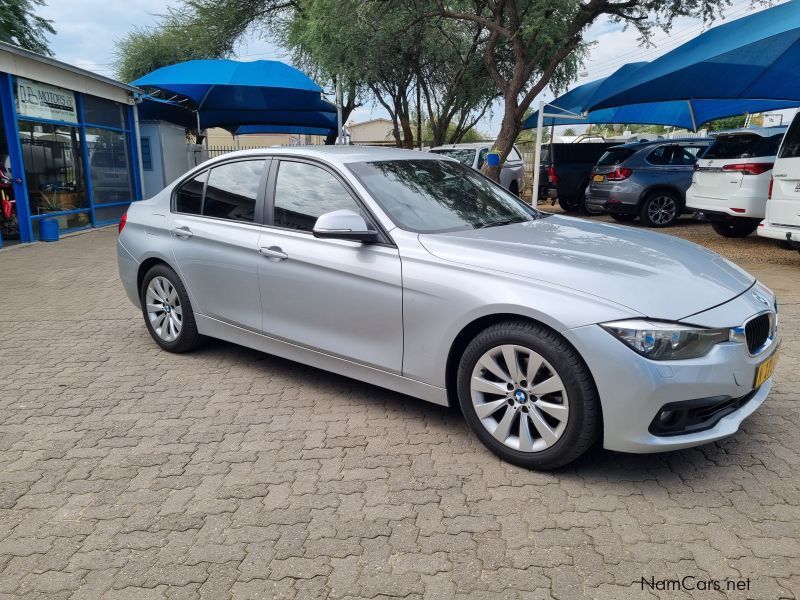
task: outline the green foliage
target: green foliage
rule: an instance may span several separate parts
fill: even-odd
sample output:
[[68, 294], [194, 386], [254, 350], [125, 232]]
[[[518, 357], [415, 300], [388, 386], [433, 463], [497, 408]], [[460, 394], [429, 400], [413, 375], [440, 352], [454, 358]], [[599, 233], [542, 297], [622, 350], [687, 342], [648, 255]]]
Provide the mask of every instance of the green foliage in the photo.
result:
[[576, 129], [569, 127], [571, 128], [567, 128], [564, 130], [562, 135], [567, 136], [576, 136], [577, 134], [575, 130]]
[[49, 48], [46, 36], [55, 32], [50, 20], [44, 19], [34, 13], [36, 7], [46, 5], [45, 0], [0, 0], [0, 40], [43, 55], [51, 56], [52, 52]]
[[741, 128], [745, 126], [746, 119], [746, 115], [740, 115], [724, 118], [723, 118], [708, 122], [703, 126], [710, 131], [717, 131]]

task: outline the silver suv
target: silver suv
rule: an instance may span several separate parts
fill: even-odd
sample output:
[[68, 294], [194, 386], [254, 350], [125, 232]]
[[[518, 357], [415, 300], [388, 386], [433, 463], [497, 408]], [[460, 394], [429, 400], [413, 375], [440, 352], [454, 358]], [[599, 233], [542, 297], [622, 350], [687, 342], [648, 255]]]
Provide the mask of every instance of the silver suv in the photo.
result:
[[[479, 171], [483, 168], [487, 155], [491, 148], [491, 144], [485, 143], [465, 143], [463, 144], [454, 144], [432, 148], [430, 152], [443, 155], [457, 160], [463, 164]], [[523, 158], [517, 147], [513, 146], [502, 168], [500, 178], [501, 185], [516, 195], [520, 195], [525, 190], [525, 170]]]
[[600, 159], [593, 170], [590, 184], [586, 196], [586, 208], [606, 210], [617, 221], [633, 221], [638, 217], [648, 227], [665, 227], [673, 224], [685, 209], [685, 195], [692, 182], [695, 163], [713, 141], [709, 138], [662, 140], [621, 145], [609, 149]]

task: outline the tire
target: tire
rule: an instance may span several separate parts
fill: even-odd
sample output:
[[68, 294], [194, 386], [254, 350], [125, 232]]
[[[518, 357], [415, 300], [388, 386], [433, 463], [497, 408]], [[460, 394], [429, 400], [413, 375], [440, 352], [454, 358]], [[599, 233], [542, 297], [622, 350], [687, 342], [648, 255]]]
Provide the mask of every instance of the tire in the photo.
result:
[[[184, 285], [174, 270], [165, 264], [158, 264], [149, 269], [144, 278], [140, 290], [140, 298], [143, 316], [149, 333], [156, 343], [164, 350], [175, 353], [189, 352], [201, 346], [206, 339], [198, 332], [190, 301]], [[161, 310], [155, 307], [161, 305]]]
[[602, 214], [605, 212], [603, 209], [591, 208], [586, 204], [586, 190], [590, 182], [586, 181], [579, 187], [577, 195], [577, 201], [580, 211], [584, 214], [592, 216], [597, 216]]
[[749, 236], [757, 230], [759, 224], [759, 220], [741, 219], [729, 221], [716, 221], [712, 222], [712, 227], [718, 235], [728, 238], [743, 238]]
[[519, 197], [519, 192], [518, 185], [516, 181], [512, 181], [509, 186], [509, 191], [516, 196]]
[[558, 200], [559, 206], [566, 212], [570, 213], [574, 213], [580, 211], [580, 205], [576, 198], [566, 198], [559, 195]]
[[638, 215], [634, 214], [622, 213], [610, 213], [610, 216], [615, 220], [619, 222], [631, 222], [637, 219]]
[[677, 195], [672, 192], [659, 190], [650, 193], [645, 197], [640, 210], [640, 221], [648, 227], [657, 228], [667, 227], [675, 223], [682, 211], [682, 204]]
[[[505, 321], [490, 327], [477, 335], [467, 347], [460, 360], [457, 377], [458, 401], [469, 426], [485, 446], [505, 461], [525, 468], [544, 470], [559, 468], [575, 460], [592, 446], [600, 435], [601, 411], [597, 391], [588, 369], [579, 355], [562, 337], [540, 325], [522, 321]], [[511, 376], [504, 356], [514, 356], [518, 371], [517, 377]], [[533, 374], [524, 373], [533, 358], [541, 365]], [[514, 381], [512, 391], [502, 381]], [[524, 435], [523, 427], [526, 423], [529, 435]], [[533, 399], [537, 386], [541, 393]], [[522, 379], [532, 376], [533, 382]], [[476, 376], [481, 381], [474, 384]], [[546, 412], [540, 406], [548, 407]]]

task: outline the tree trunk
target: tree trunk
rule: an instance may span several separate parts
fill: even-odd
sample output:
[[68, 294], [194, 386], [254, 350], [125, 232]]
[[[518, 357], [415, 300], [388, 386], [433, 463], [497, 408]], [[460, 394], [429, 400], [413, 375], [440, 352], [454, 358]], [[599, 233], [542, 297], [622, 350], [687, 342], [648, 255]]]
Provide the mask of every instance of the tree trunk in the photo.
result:
[[403, 148], [410, 149], [414, 149], [414, 136], [409, 115], [404, 110], [404, 114], [399, 115], [399, 118], [402, 129], [403, 137]]
[[500, 153], [500, 165], [495, 167], [488, 167], [485, 174], [491, 179], [499, 183], [502, 166], [511, 150], [516, 139], [522, 129], [522, 122], [517, 116], [518, 108], [516, 98], [511, 98], [506, 100], [505, 105], [505, 110], [500, 132], [494, 144], [494, 150]]

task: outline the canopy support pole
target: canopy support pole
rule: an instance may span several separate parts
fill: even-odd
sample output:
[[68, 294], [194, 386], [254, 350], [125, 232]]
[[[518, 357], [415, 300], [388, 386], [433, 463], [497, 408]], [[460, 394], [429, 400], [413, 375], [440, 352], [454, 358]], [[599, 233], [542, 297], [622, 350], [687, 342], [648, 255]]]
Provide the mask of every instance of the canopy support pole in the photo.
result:
[[342, 109], [342, 93], [340, 79], [338, 76], [336, 82], [336, 96], [337, 118], [337, 127], [338, 131], [337, 138], [337, 144], [345, 144], [342, 118], [343, 114]]
[[542, 133], [544, 121], [544, 114], [545, 102], [540, 100], [537, 120], [536, 137], [534, 153], [533, 185], [532, 190], [531, 204], [535, 207], [538, 202], [540, 172], [541, 154], [541, 147]]
[[692, 123], [692, 130], [693, 132], [697, 132], [697, 125], [694, 112], [693, 107], [691, 100], [687, 100], [687, 103]]

